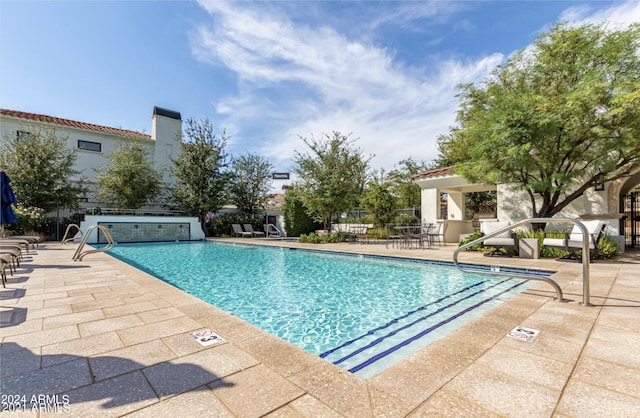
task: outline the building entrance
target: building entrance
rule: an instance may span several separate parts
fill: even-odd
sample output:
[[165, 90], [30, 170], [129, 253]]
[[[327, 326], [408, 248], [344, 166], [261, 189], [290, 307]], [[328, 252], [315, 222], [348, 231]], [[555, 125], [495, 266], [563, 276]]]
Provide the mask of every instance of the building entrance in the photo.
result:
[[622, 221], [622, 231], [625, 237], [625, 245], [628, 247], [640, 247], [640, 190], [637, 189], [628, 193], [621, 198], [622, 205], [621, 212], [625, 215]]

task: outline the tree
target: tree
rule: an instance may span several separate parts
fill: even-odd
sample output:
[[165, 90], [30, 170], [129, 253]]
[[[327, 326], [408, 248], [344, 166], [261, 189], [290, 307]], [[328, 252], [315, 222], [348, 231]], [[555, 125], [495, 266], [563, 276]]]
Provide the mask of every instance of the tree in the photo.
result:
[[552, 217], [591, 187], [626, 176], [640, 159], [640, 24], [634, 24], [622, 30], [608, 30], [604, 24], [589, 24], [578, 27], [558, 24], [535, 41], [532, 48], [520, 51], [493, 72], [483, 85], [461, 85], [461, 104], [457, 119], [459, 126], [451, 129], [448, 136], [440, 138], [440, 151], [444, 160], [456, 163], [455, 170], [469, 180], [512, 184], [528, 193], [534, 217]]
[[393, 194], [392, 189], [392, 185], [384, 179], [384, 173], [381, 169], [380, 175], [375, 177], [367, 183], [367, 187], [362, 196], [361, 201], [365, 209], [370, 213], [374, 220], [375, 226], [383, 226], [391, 222], [394, 216], [393, 212], [396, 207], [396, 199]]
[[296, 151], [295, 156], [296, 167], [294, 171], [300, 180], [299, 187], [299, 197], [312, 218], [319, 222], [323, 222], [325, 228], [329, 229], [332, 217], [356, 206], [362, 193], [367, 177], [368, 165], [371, 157], [365, 158], [359, 149], [352, 148], [352, 142], [347, 135], [334, 131], [332, 136], [324, 133], [324, 140], [309, 139], [300, 137], [311, 150], [313, 154], [301, 154]]
[[313, 220], [308, 214], [303, 204], [298, 195], [298, 192], [294, 187], [288, 188], [286, 193], [283, 207], [285, 228], [288, 236], [298, 236], [311, 233], [323, 227], [323, 224]]
[[28, 127], [18, 136], [6, 134], [3, 140], [3, 147], [0, 153], [0, 167], [7, 172], [12, 181], [11, 185], [22, 206], [36, 207], [49, 211], [59, 208], [68, 208], [77, 207], [80, 199], [86, 190], [83, 184], [84, 180], [80, 172], [74, 169], [77, 158], [75, 149], [66, 148], [67, 137], [59, 137], [56, 132], [55, 126], [45, 129], [34, 127]]
[[227, 138], [223, 132], [220, 138], [216, 137], [212, 124], [209, 120], [197, 121], [193, 119], [188, 119], [182, 142], [181, 152], [177, 159], [173, 160], [174, 165], [172, 172], [179, 182], [172, 192], [172, 200], [183, 210], [194, 212], [202, 219], [207, 212], [211, 211], [215, 212], [226, 203], [226, 191], [229, 181], [229, 175], [224, 171], [228, 164], [228, 159], [224, 150], [226, 146]]
[[253, 216], [264, 210], [267, 199], [267, 194], [271, 188], [271, 173], [274, 167], [267, 159], [256, 154], [249, 153], [238, 157], [231, 157], [231, 167], [229, 193], [229, 200], [244, 212]]
[[98, 195], [101, 201], [115, 204], [118, 208], [135, 209], [158, 200], [162, 190], [162, 173], [154, 168], [152, 162], [148, 159], [141, 145], [137, 144], [121, 145], [107, 157], [110, 164], [96, 169], [96, 180], [99, 186]]
[[419, 185], [411, 181], [411, 176], [419, 173], [428, 170], [429, 166], [424, 161], [416, 162], [410, 157], [401, 161], [388, 174], [388, 178], [391, 183], [391, 192], [397, 197], [397, 204], [399, 208], [412, 208], [421, 206], [421, 189]]

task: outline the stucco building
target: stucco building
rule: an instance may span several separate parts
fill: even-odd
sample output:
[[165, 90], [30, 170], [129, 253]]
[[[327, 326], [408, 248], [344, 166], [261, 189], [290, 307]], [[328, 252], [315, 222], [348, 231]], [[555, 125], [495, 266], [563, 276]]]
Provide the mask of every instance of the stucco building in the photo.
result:
[[[523, 191], [519, 192], [505, 184], [472, 184], [454, 172], [452, 166], [428, 171], [413, 176], [412, 180], [422, 188], [421, 209], [422, 223], [447, 222], [446, 242], [458, 242], [460, 234], [472, 233], [478, 227], [477, 218], [494, 219], [513, 222], [533, 217], [529, 196]], [[626, 241], [626, 246], [640, 246], [640, 191], [634, 190], [640, 183], [640, 167], [636, 167], [628, 176], [605, 184], [598, 188], [592, 187], [561, 212], [558, 216], [582, 219], [598, 219], [606, 224], [606, 234]], [[497, 198], [496, 210], [488, 213], [475, 214], [476, 219], [471, 219], [465, 212], [466, 193], [495, 190]], [[441, 211], [441, 200], [444, 196], [446, 200], [447, 211]]]
[[182, 120], [179, 112], [159, 107], [154, 107], [151, 119], [151, 135], [144, 133], [71, 120], [52, 116], [5, 109], [0, 109], [0, 145], [12, 136], [19, 138], [27, 138], [30, 131], [54, 128], [58, 136], [66, 139], [68, 149], [76, 149], [77, 159], [75, 167], [86, 179], [86, 184], [90, 191], [85, 198], [84, 204], [89, 207], [98, 204], [96, 193], [97, 188], [95, 169], [109, 164], [107, 157], [121, 145], [135, 143], [141, 145], [156, 168], [163, 172], [163, 182], [176, 183], [170, 172], [171, 160], [177, 158], [181, 150], [180, 135], [182, 128]]

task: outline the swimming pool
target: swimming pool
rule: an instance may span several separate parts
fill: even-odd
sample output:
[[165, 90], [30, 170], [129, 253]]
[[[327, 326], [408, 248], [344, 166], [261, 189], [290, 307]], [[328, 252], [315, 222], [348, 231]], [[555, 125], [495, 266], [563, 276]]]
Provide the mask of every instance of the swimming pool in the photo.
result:
[[116, 245], [109, 254], [232, 314], [362, 377], [370, 377], [528, 287], [530, 282], [513, 279], [497, 279], [487, 275], [463, 273], [451, 266], [379, 257], [371, 257], [269, 247], [207, 242], [182, 242], [178, 243], [153, 243]]

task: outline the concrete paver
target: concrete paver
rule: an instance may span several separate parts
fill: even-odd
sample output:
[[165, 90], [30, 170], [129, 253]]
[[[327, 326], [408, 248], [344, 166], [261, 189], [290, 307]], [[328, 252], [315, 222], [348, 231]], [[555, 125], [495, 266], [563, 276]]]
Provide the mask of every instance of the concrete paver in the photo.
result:
[[[31, 252], [0, 292], [0, 394], [24, 395], [29, 408], [41, 396], [50, 397], [25, 414], [35, 416], [59, 416], [58, 408], [72, 416], [173, 416], [370, 417], [471, 416], [560, 417], [637, 416], [640, 412], [640, 354], [640, 252], [627, 252], [620, 260], [592, 263], [591, 306], [582, 306], [582, 267], [577, 263], [482, 256], [474, 253], [463, 253], [460, 260], [497, 266], [518, 266], [557, 271], [554, 277], [571, 303], [554, 302], [552, 287], [540, 283], [367, 380], [356, 376], [105, 254], [92, 254], [80, 262], [71, 262], [74, 246], [46, 242]], [[234, 239], [240, 242], [449, 261], [456, 246], [405, 250], [378, 245], [343, 244], [311, 245], [261, 239]], [[226, 343], [203, 348], [188, 334], [208, 327], [223, 337]], [[541, 330], [534, 342], [524, 342], [505, 336], [517, 325]], [[60, 402], [52, 407], [55, 395]]]

